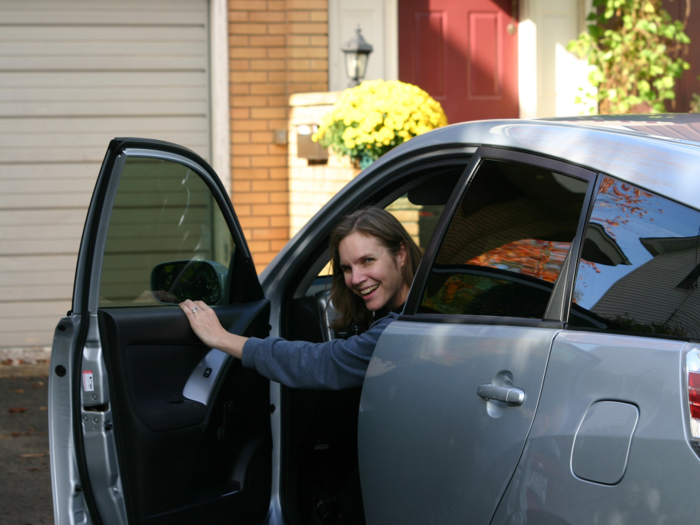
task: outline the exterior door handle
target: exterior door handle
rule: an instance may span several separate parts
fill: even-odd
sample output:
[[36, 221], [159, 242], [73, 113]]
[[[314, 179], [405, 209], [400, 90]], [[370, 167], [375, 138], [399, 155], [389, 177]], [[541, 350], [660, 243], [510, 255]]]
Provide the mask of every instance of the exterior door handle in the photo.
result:
[[477, 391], [477, 395], [486, 400], [490, 400], [501, 401], [505, 403], [509, 406], [521, 406], [525, 399], [525, 394], [522, 390], [512, 387], [502, 387], [489, 384], [479, 385]]

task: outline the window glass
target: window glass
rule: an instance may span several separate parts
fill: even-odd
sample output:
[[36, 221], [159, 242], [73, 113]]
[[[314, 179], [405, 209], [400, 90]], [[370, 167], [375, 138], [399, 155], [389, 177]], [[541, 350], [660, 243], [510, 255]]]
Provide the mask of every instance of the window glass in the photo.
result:
[[[104, 255], [100, 287], [100, 306], [153, 305], [163, 302], [178, 302], [187, 298], [204, 300], [215, 303], [225, 299], [225, 283], [234, 248], [233, 239], [220, 209], [204, 181], [193, 171], [184, 165], [168, 160], [128, 157], [120, 180], [110, 220]], [[160, 264], [156, 287], [152, 291], [152, 273]], [[191, 262], [206, 260], [206, 264]]]
[[587, 186], [585, 181], [531, 166], [502, 161], [486, 160], [480, 165], [454, 215], [440, 247], [425, 290], [420, 312], [536, 318], [543, 318], [553, 288], [576, 234]]
[[589, 327], [634, 333], [666, 335], [688, 338], [700, 336], [700, 297], [695, 292], [700, 271], [700, 213], [676, 203], [608, 177], [606, 177], [600, 187], [588, 227], [577, 275], [570, 326]]

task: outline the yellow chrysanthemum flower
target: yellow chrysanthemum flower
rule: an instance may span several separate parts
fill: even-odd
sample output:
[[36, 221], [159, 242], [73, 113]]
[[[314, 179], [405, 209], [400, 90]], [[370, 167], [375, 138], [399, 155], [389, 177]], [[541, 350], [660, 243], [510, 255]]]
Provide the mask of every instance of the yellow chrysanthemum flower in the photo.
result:
[[417, 135], [447, 124], [447, 119], [441, 105], [421, 89], [416, 86], [398, 81], [373, 80], [364, 82], [355, 88], [346, 90], [341, 94], [332, 111], [322, 118], [318, 131], [312, 136], [312, 140], [333, 148], [336, 153], [358, 159], [364, 162], [374, 160], [396, 146]]

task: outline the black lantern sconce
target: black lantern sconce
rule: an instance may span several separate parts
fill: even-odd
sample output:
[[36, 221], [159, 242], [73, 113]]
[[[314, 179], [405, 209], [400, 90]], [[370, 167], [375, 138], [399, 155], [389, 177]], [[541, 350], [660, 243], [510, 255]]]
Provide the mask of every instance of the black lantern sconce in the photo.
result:
[[343, 45], [341, 49], [344, 53], [347, 73], [351, 80], [347, 87], [354, 87], [360, 84], [365, 77], [369, 54], [373, 51], [373, 46], [366, 41], [361, 34], [361, 30], [358, 24], [356, 37], [352, 38]]

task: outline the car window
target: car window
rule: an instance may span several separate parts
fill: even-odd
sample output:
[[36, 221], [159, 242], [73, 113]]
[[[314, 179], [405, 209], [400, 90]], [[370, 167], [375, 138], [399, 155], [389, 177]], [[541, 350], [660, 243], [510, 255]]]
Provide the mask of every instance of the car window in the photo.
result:
[[582, 180], [534, 166], [508, 161], [484, 160], [479, 166], [446, 231], [430, 273], [419, 312], [431, 313], [543, 318], [552, 291], [576, 234], [588, 183]]
[[[103, 260], [100, 285], [100, 306], [143, 306], [183, 300], [187, 298], [207, 300], [214, 303], [222, 301], [225, 295], [208, 295], [200, 290], [218, 286], [215, 282], [195, 282], [212, 278], [223, 290], [227, 271], [233, 255], [234, 243], [223, 215], [206, 183], [189, 167], [170, 160], [128, 157], [121, 175], [111, 215]], [[164, 295], [152, 294], [152, 272], [160, 264], [170, 262], [178, 264], [163, 269], [163, 280], [168, 281], [167, 271], [177, 270], [176, 285], [179, 290], [190, 290], [181, 297], [167, 297], [168, 290], [153, 289]], [[208, 261], [209, 274], [200, 272], [192, 261]]]
[[695, 292], [700, 271], [700, 212], [606, 176], [598, 190], [588, 226], [578, 269], [569, 326], [593, 328], [639, 334], [651, 334], [693, 338], [700, 337], [700, 296]]

